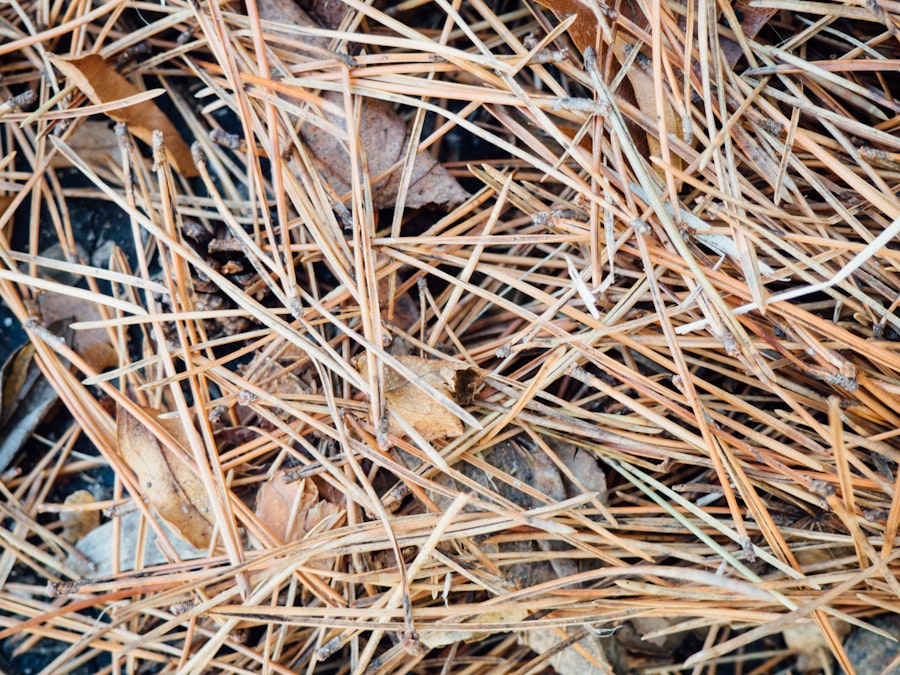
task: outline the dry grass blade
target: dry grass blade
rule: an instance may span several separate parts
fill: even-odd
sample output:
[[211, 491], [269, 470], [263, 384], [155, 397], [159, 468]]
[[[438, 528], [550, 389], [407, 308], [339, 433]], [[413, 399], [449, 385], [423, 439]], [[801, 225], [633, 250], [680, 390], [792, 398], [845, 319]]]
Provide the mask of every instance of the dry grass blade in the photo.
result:
[[430, 673], [559, 672], [661, 672], [738, 663], [750, 673], [805, 666], [867, 672], [846, 631], [874, 630], [874, 614], [900, 608], [896, 538], [900, 523], [900, 129], [896, 88], [896, 6], [768, 0], [736, 3], [620, 2], [612, 7], [569, 0], [370, 3], [359, 0], [249, 0], [245, 3], [19, 3], [0, 5], [0, 292], [10, 328], [18, 324], [29, 342], [0, 368], [0, 668], [43, 672]]

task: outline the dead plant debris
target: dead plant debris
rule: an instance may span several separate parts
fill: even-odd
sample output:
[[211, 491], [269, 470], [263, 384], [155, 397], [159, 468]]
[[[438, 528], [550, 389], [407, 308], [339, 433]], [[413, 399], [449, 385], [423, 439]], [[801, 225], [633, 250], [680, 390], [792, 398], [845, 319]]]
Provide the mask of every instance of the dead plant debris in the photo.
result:
[[372, 3], [347, 0], [0, 2], [0, 295], [30, 339], [0, 370], [0, 670], [48, 673], [550, 673], [777, 672], [866, 672], [855, 638], [899, 605], [900, 451], [900, 149], [897, 5], [771, 0], [730, 3], [538, 0]]

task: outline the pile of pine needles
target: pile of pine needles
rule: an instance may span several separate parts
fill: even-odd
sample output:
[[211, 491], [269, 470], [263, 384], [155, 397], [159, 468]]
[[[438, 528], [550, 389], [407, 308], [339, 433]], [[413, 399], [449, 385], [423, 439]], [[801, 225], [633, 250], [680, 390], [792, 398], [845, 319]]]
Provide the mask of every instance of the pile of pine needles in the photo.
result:
[[[643, 666], [658, 673], [750, 659], [743, 672], [772, 672], [804, 657], [854, 670], [842, 643], [847, 630], [900, 607], [896, 539], [900, 522], [900, 250], [889, 247], [900, 231], [900, 103], [893, 98], [899, 52], [897, 4], [757, 0], [736, 10], [727, 3], [518, 1], [309, 2], [310, 21], [295, 19], [283, 2], [12, 2], [0, 6], [0, 294], [27, 331], [30, 344], [3, 369], [3, 433], [21, 441], [1, 459], [0, 635], [17, 655], [56, 645], [42, 672], [111, 672], [597, 673]], [[69, 207], [88, 199], [122, 218], [125, 238], [87, 242]], [[20, 411], [36, 378], [48, 381], [51, 400], [31, 426]], [[372, 135], [398, 121], [406, 142], [398, 152]], [[801, 647], [795, 630], [812, 629]]]

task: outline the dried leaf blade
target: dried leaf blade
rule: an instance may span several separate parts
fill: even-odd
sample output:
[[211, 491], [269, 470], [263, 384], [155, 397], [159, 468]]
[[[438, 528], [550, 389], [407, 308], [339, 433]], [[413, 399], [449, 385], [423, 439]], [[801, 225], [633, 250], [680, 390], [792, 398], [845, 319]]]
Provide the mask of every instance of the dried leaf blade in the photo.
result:
[[[438, 401], [424, 394], [420, 388], [407, 380], [398, 372], [386, 366], [384, 370], [384, 390], [389, 409], [393, 413], [399, 415], [427, 440], [442, 438], [455, 438], [463, 433], [464, 427], [459, 418]], [[442, 394], [463, 405], [472, 400], [478, 380], [477, 372], [468, 366], [447, 361], [434, 360], [413, 356], [397, 356], [397, 360], [423, 382]], [[368, 377], [368, 369], [365, 359], [359, 359], [356, 365], [363, 377]], [[402, 429], [392, 423], [389, 430], [396, 435], [403, 435]]]
[[[395, 112], [391, 103], [377, 99], [363, 98], [358, 119], [348, 121], [342, 116], [324, 114], [328, 123], [344, 130], [354, 127], [365, 155], [370, 176], [374, 177], [389, 172], [387, 176], [373, 184], [372, 192], [376, 208], [388, 208], [394, 204], [398, 196], [402, 172], [391, 168], [402, 162], [407, 153], [410, 137], [406, 122]], [[448, 171], [426, 150], [416, 154], [412, 167], [408, 190], [404, 205], [409, 208], [432, 206], [450, 208], [463, 202], [469, 195]], [[317, 168], [336, 192], [340, 195], [351, 191], [353, 162], [343, 140], [329, 131], [312, 124], [304, 124], [299, 131], [304, 141], [308, 144], [317, 161]], [[259, 3], [260, 17], [265, 20], [281, 23], [287, 26], [316, 27], [317, 23], [296, 3], [290, 0], [269, 0]], [[322, 38], [313, 37], [304, 32], [295, 34], [296, 39], [314, 50], [327, 49], [328, 41]], [[337, 109], [343, 109], [343, 94], [339, 92], [323, 92], [322, 99]]]
[[[50, 57], [51, 63], [96, 105], [108, 103], [140, 93], [139, 89], [117, 72], [98, 54], [90, 54], [76, 58]], [[153, 101], [145, 101], [106, 112], [115, 121], [125, 123], [133, 135], [151, 145], [154, 130], [162, 131], [170, 159], [175, 168], [186, 178], [196, 177], [198, 173], [192, 159], [190, 150], [171, 121]]]
[[343, 507], [320, 498], [316, 483], [312, 479], [290, 482], [286, 482], [286, 472], [282, 470], [277, 472], [268, 480], [262, 484], [257, 495], [255, 514], [262, 524], [282, 542], [296, 541], [302, 538], [325, 521], [336, 522], [343, 512]]
[[[117, 437], [120, 453], [127, 464], [134, 472], [143, 495], [160, 516], [196, 548], [208, 548], [213, 528], [211, 504], [207, 493], [201, 481], [194, 471], [172, 451], [159, 441], [150, 429], [120, 407], [117, 422]], [[160, 418], [161, 411], [145, 408], [145, 412], [150, 416], [182, 447], [187, 447], [185, 432], [179, 420]]]
[[[100, 513], [94, 509], [74, 509], [60, 512], [60, 520], [63, 526], [62, 536], [65, 540], [73, 543], [81, 540], [100, 525]], [[94, 497], [88, 490], [80, 489], [69, 494], [64, 501], [67, 506], [89, 505], [95, 503]]]

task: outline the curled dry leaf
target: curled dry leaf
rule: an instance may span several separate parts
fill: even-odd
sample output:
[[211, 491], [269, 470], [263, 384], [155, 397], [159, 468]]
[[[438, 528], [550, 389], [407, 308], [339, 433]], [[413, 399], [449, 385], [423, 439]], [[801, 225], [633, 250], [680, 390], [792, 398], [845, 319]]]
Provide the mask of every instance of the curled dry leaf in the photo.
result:
[[[97, 105], [114, 102], [140, 93], [139, 89], [119, 73], [100, 56], [95, 53], [75, 58], [50, 57], [51, 63], [93, 103]], [[183, 177], [190, 178], [198, 175], [189, 148], [172, 123], [156, 104], [149, 100], [109, 111], [107, 115], [115, 121], [125, 123], [132, 134], [149, 145], [154, 131], [158, 130], [163, 133], [169, 158], [175, 168]]]
[[[95, 509], [79, 509], [60, 512], [60, 520], [63, 526], [62, 538], [71, 543], [78, 542], [100, 525], [100, 513]], [[82, 489], [69, 494], [66, 498], [64, 503], [70, 506], [92, 504], [96, 501], [91, 493], [86, 490]]]
[[343, 513], [343, 508], [337, 504], [321, 499], [315, 482], [311, 479], [294, 482], [285, 482], [285, 471], [279, 471], [262, 484], [257, 495], [255, 514], [263, 525], [282, 543], [301, 539], [324, 521], [331, 520], [330, 526], [334, 525]]
[[[462, 434], [464, 429], [461, 421], [438, 401], [425, 394], [416, 386], [405, 379], [401, 374], [386, 366], [384, 370], [384, 392], [389, 408], [395, 413], [403, 417], [426, 440], [441, 438], [453, 438]], [[478, 380], [477, 372], [468, 366], [447, 361], [431, 360], [413, 356], [397, 356], [397, 360], [412, 371], [421, 381], [463, 405], [471, 403]], [[365, 357], [357, 360], [357, 367], [363, 377], [369, 377]], [[391, 423], [390, 433], [397, 435], [404, 434], [400, 428]]]
[[[394, 110], [392, 104], [382, 100], [366, 98], [362, 103], [359, 121], [358, 136], [361, 140], [370, 176], [377, 177], [405, 158], [409, 139], [407, 124]], [[468, 194], [431, 154], [423, 151], [416, 155], [405, 206], [412, 208], [433, 205], [450, 208], [465, 200]], [[319, 169], [337, 194], [347, 194], [351, 187], [351, 163], [345, 140], [324, 129], [307, 123], [300, 128], [301, 135], [318, 161]], [[260, 0], [258, 7], [261, 19], [290, 26], [316, 27], [317, 23], [293, 0]], [[371, 187], [376, 208], [392, 207], [396, 200], [402, 172], [397, 170]], [[297, 32], [295, 39], [317, 50], [328, 49], [329, 41], [323, 38], [316, 38]], [[343, 109], [343, 94], [339, 92], [322, 92], [322, 99], [337, 109]], [[345, 131], [348, 125], [343, 117], [326, 114], [327, 122]]]
[[[117, 422], [117, 437], [120, 454], [136, 475], [142, 495], [162, 518], [194, 546], [200, 549], [209, 547], [213, 526], [209, 497], [195, 470], [159, 441], [150, 429], [120, 407]], [[160, 418], [161, 411], [143, 408], [147, 415], [153, 418], [182, 449], [188, 447], [185, 431], [180, 420]]]

